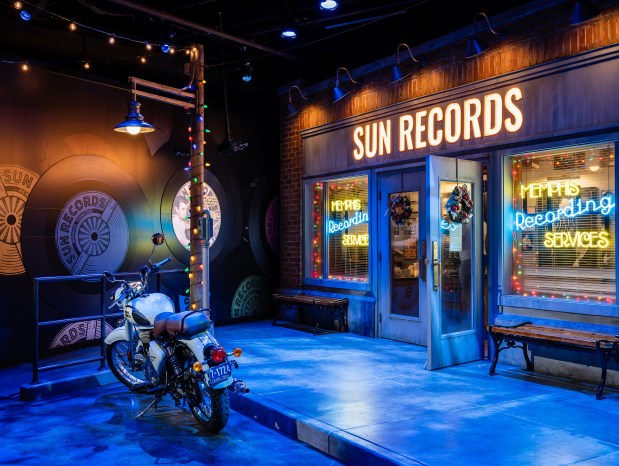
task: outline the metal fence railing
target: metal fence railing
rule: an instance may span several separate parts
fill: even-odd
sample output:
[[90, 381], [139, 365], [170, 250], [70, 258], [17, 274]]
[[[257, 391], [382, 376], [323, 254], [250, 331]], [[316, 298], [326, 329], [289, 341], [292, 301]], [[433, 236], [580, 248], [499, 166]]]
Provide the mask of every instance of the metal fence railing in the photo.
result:
[[[100, 362], [100, 369], [104, 369], [106, 365], [105, 351], [106, 319], [124, 316], [122, 312], [108, 313], [109, 302], [106, 298], [107, 282], [103, 274], [89, 274], [83, 275], [40, 277], [34, 278], [34, 346], [32, 370], [32, 384], [38, 384], [39, 372], [73, 366], [86, 363]], [[98, 319], [101, 323], [100, 356], [69, 360], [57, 363], [41, 366], [39, 351], [40, 338], [39, 331], [42, 327], [67, 324]], [[100, 313], [98, 314], [40, 322], [39, 307], [39, 287], [41, 283], [75, 281], [83, 281], [81, 280], [100, 281]], [[157, 292], [161, 287], [161, 274], [184, 273], [184, 269], [174, 269], [172, 270], [161, 270], [156, 274]], [[114, 277], [139, 277], [139, 272], [128, 272], [126, 273], [114, 273]]]

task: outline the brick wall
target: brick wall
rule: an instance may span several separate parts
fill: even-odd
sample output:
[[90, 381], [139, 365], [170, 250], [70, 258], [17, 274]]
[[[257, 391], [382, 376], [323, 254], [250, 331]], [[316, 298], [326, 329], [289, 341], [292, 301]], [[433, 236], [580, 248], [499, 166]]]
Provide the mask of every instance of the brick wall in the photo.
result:
[[[281, 286], [301, 288], [302, 280], [302, 148], [300, 131], [408, 100], [432, 94], [527, 68], [587, 51], [619, 43], [619, 4], [605, 8], [600, 16], [589, 22], [575, 27], [569, 27], [570, 3], [565, 4], [501, 26], [501, 31], [505, 31], [502, 38], [489, 37], [490, 49], [480, 56], [468, 60], [464, 59], [465, 39], [422, 56], [427, 66], [418, 69], [413, 75], [400, 83], [388, 84], [389, 69], [379, 70], [370, 75], [365, 75], [363, 87], [335, 104], [330, 103], [328, 88], [321, 94], [312, 96], [314, 102], [292, 117], [281, 119], [280, 175], [281, 227]], [[281, 103], [283, 116], [287, 97], [287, 92]]]

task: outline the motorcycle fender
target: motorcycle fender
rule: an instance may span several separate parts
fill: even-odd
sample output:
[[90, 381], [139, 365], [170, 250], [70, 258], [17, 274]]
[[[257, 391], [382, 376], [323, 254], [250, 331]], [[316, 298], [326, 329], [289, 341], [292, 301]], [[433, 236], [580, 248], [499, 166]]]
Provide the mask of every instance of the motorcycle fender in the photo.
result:
[[128, 341], [128, 338], [126, 334], [125, 328], [123, 325], [122, 327], [118, 327], [112, 331], [106, 336], [105, 341], [105, 345], [109, 345], [116, 341], [122, 341], [120, 340]]
[[[209, 335], [204, 333], [193, 336], [191, 339], [185, 340], [186, 339], [179, 340], [183, 343], [190, 349], [195, 356], [198, 361], [204, 361], [204, 346], [209, 343], [213, 343], [217, 344], [216, 340]], [[234, 379], [233, 377], [229, 377], [228, 379], [222, 382], [210, 387], [216, 389], [222, 389], [228, 386], [232, 383]]]

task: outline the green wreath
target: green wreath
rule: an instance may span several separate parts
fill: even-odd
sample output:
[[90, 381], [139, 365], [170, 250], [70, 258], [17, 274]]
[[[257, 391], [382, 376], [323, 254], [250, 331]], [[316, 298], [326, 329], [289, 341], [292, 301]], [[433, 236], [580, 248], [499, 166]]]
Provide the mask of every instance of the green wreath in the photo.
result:
[[410, 201], [407, 196], [403, 195], [396, 194], [390, 198], [389, 203], [389, 207], [386, 213], [391, 218], [395, 225], [402, 225], [410, 218], [412, 214], [412, 210], [411, 206]]
[[448, 222], [460, 224], [469, 222], [473, 215], [473, 201], [471, 197], [466, 183], [461, 186], [456, 185], [444, 207], [445, 211], [445, 218]]

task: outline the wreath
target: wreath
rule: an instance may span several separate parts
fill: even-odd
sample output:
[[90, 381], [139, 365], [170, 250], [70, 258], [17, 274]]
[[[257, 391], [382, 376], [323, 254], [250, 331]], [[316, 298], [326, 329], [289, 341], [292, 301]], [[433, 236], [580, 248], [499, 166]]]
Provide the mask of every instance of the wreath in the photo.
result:
[[460, 186], [456, 185], [451, 194], [444, 207], [446, 214], [445, 216], [447, 221], [451, 223], [456, 223], [460, 224], [469, 222], [473, 215], [473, 201], [471, 197], [466, 184]]
[[389, 203], [389, 207], [386, 213], [391, 218], [395, 225], [402, 225], [410, 218], [412, 214], [412, 210], [411, 206], [410, 201], [407, 196], [397, 194], [390, 198]]

